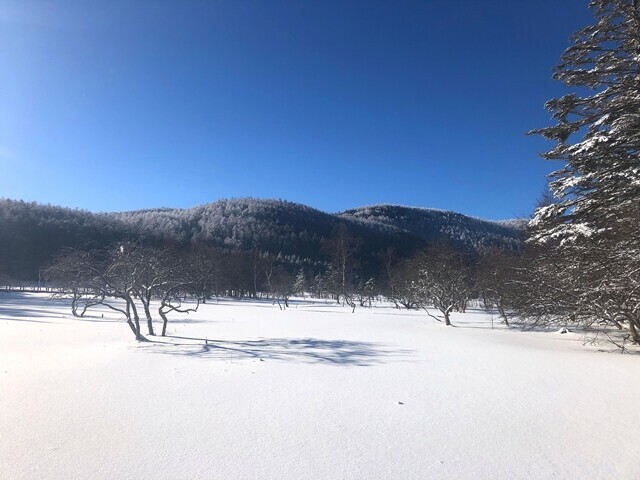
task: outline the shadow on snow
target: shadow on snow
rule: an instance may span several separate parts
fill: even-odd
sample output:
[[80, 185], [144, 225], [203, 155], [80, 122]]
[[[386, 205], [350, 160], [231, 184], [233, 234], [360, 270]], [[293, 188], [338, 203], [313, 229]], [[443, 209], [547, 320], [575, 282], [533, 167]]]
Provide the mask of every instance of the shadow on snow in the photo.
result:
[[[291, 339], [287, 338], [272, 338], [256, 340], [217, 340], [201, 338], [174, 336], [167, 336], [168, 341], [155, 340], [137, 345], [136, 348], [155, 353], [221, 360], [269, 360], [349, 366], [367, 366], [406, 360], [414, 354], [410, 350], [391, 349], [384, 345], [369, 342], [338, 340], [326, 340], [310, 338]], [[186, 340], [190, 342], [175, 343], [171, 340]]]

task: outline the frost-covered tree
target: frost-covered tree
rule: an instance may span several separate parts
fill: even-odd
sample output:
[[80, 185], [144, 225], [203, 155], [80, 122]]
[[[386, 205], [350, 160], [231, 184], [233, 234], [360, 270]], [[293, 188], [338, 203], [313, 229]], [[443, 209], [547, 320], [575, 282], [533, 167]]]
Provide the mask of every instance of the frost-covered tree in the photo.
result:
[[284, 266], [280, 265], [275, 270], [270, 281], [272, 288], [272, 293], [274, 302], [277, 303], [280, 309], [289, 308], [289, 298], [295, 293], [295, 279], [291, 274]]
[[294, 282], [293, 289], [294, 287], [294, 292], [300, 295], [304, 298], [305, 293], [308, 289], [309, 282], [308, 281], [306, 272], [304, 268], [300, 268], [297, 273]]
[[543, 154], [544, 159], [563, 161], [563, 166], [551, 174], [550, 188], [557, 200], [539, 208], [530, 224], [532, 242], [544, 245], [555, 265], [547, 264], [560, 272], [562, 278], [555, 276], [557, 289], [564, 290], [563, 295], [552, 295], [565, 299], [568, 288], [576, 304], [576, 315], [591, 319], [598, 316], [617, 326], [627, 326], [634, 341], [640, 342], [640, 298], [635, 292], [640, 266], [638, 220], [640, 216], [640, 15], [638, 0], [591, 0], [590, 5], [596, 22], [578, 31], [554, 71], [554, 77], [576, 91], [548, 102], [546, 106], [556, 124], [532, 131], [557, 143], [551, 150]]
[[[486, 309], [495, 308], [505, 324], [509, 326], [508, 314], [513, 308], [514, 296], [518, 295], [521, 288], [520, 275], [522, 259], [521, 254], [497, 249], [489, 249], [482, 252], [479, 258], [476, 279], [476, 287]], [[527, 269], [531, 271], [532, 265], [527, 265]], [[529, 286], [527, 292], [532, 291]]]
[[571, 93], [546, 103], [546, 107], [556, 121], [556, 125], [532, 131], [557, 142], [554, 148], [543, 154], [543, 158], [564, 161], [564, 166], [552, 174], [551, 190], [560, 201], [537, 210], [533, 224], [543, 226], [535, 235], [540, 240], [550, 237], [570, 240], [577, 235], [589, 236], [614, 227], [616, 223], [628, 217], [629, 211], [638, 209], [637, 201], [640, 197], [640, 14], [637, 0], [593, 0], [590, 4], [596, 19], [595, 23], [580, 30], [573, 37], [573, 43], [563, 54], [553, 76], [570, 87], [577, 87], [581, 93]]
[[428, 248], [426, 252], [419, 254], [419, 276], [417, 280], [418, 291], [422, 292], [418, 296], [420, 306], [426, 310], [428, 305], [432, 305], [441, 313], [446, 326], [451, 326], [450, 316], [453, 311], [464, 311], [469, 300], [474, 290], [474, 281], [471, 260], [468, 253], [446, 244], [437, 244]]
[[420, 288], [419, 280], [423, 255], [419, 253], [411, 258], [403, 260], [393, 267], [389, 276], [393, 285], [393, 290], [390, 298], [395, 304], [397, 308], [403, 307], [407, 309], [411, 309], [416, 308], [427, 301], [422, 288]]
[[[138, 274], [145, 268], [138, 257], [129, 253], [130, 244], [122, 244], [105, 250], [96, 250], [89, 252], [71, 249], [58, 256], [47, 270], [47, 277], [59, 286], [67, 288], [83, 288], [88, 296], [92, 299], [93, 305], [102, 305], [124, 315], [127, 323], [138, 341], [146, 341], [145, 337], [141, 334], [140, 321], [136, 299], [138, 283]], [[74, 294], [74, 304], [78, 301]]]
[[357, 254], [361, 244], [362, 240], [353, 236], [346, 225], [341, 223], [336, 225], [332, 232], [332, 237], [325, 241], [323, 245], [323, 250], [329, 255], [329, 268], [327, 274], [329, 288], [339, 304], [341, 299], [355, 309], [355, 304], [352, 297], [354, 289], [354, 271], [357, 265]]

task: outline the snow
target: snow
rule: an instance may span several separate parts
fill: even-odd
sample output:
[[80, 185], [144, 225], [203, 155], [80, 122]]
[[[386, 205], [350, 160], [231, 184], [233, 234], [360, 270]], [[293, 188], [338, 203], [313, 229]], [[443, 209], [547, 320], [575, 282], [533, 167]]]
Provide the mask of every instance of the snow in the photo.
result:
[[509, 331], [481, 311], [453, 315], [454, 328], [442, 326], [420, 312], [399, 311], [385, 305], [355, 311], [325, 302], [298, 301], [285, 312], [270, 304], [226, 301], [201, 306], [197, 314], [175, 315], [167, 338], [139, 344], [113, 311], [94, 309], [84, 321], [71, 316], [66, 301], [35, 294], [0, 294], [0, 478], [5, 479], [333, 479], [629, 479], [640, 478], [637, 450], [640, 439], [640, 410], [632, 407], [640, 396], [637, 378], [638, 356], [599, 352], [608, 346], [585, 347], [579, 333]]

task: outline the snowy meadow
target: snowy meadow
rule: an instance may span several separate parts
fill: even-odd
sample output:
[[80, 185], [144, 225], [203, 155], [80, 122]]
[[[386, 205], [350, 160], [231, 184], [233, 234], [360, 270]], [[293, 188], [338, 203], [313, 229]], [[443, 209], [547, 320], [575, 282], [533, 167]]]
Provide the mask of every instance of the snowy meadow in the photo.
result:
[[506, 327], [486, 312], [472, 309], [451, 315], [454, 327], [446, 327], [420, 311], [397, 310], [387, 303], [354, 310], [321, 300], [295, 299], [285, 311], [268, 302], [227, 300], [203, 304], [193, 314], [174, 314], [165, 337], [149, 337], [150, 342], [135, 342], [122, 316], [103, 307], [94, 307], [81, 320], [71, 315], [68, 299], [53, 299], [43, 294], [0, 293], [0, 477], [8, 479], [249, 479], [573, 479], [640, 478], [637, 454], [639, 410], [632, 407], [640, 396], [636, 375], [638, 355], [623, 355], [607, 342], [590, 342], [583, 332], [529, 331]]

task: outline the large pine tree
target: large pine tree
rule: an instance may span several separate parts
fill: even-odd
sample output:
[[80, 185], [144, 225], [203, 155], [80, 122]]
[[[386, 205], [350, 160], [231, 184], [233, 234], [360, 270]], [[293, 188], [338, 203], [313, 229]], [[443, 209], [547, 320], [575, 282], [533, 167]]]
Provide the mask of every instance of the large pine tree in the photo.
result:
[[564, 53], [554, 72], [554, 78], [571, 87], [577, 87], [578, 92], [548, 101], [546, 106], [557, 123], [552, 126], [532, 131], [557, 142], [554, 148], [543, 154], [543, 158], [564, 161], [564, 166], [552, 174], [551, 190], [560, 201], [537, 210], [533, 225], [543, 224], [546, 228], [540, 230], [538, 239], [548, 236], [571, 239], [576, 235], [591, 235], [603, 229], [613, 228], [618, 221], [623, 221], [629, 213], [637, 210], [640, 197], [640, 14], [637, 0], [594, 0], [589, 3], [597, 22], [580, 30], [573, 37], [573, 43]]
[[640, 343], [640, 237], [639, 229], [640, 209], [640, 13], [637, 0], [592, 0], [589, 4], [597, 21], [574, 34], [571, 46], [564, 52], [553, 76], [576, 92], [548, 101], [546, 106], [555, 121], [555, 125], [532, 131], [556, 142], [555, 146], [543, 155], [545, 159], [562, 161], [563, 166], [551, 174], [550, 188], [558, 201], [537, 209], [531, 224], [532, 241], [546, 246], [557, 271], [559, 262], [564, 276], [575, 272], [573, 283], [557, 277], [555, 288], [563, 289], [576, 303], [575, 311], [590, 319], [601, 318], [621, 328], [628, 328], [633, 340]]

